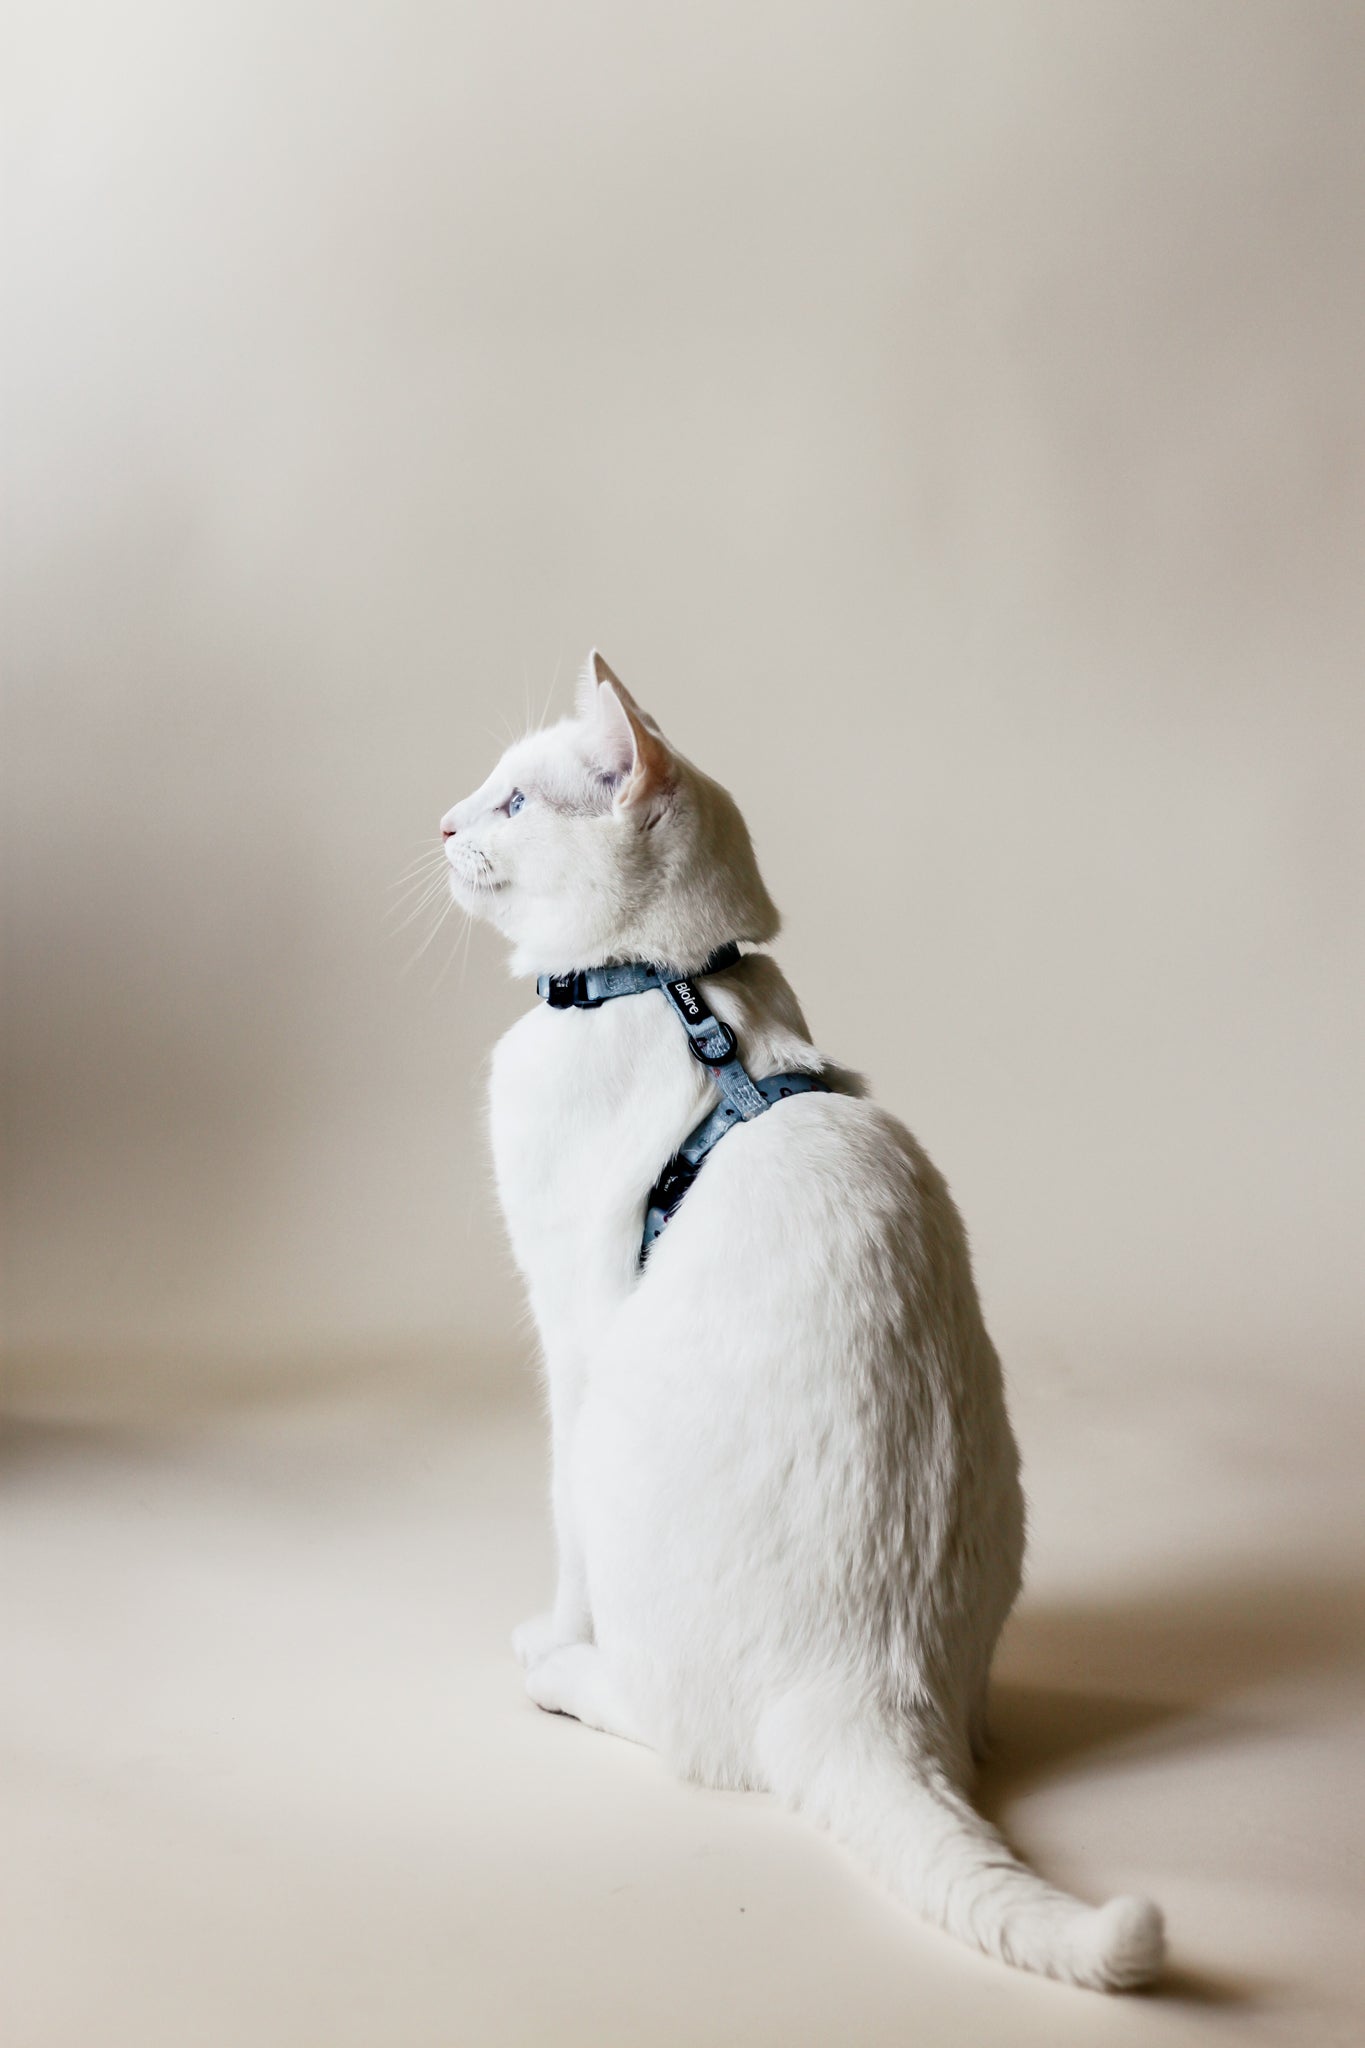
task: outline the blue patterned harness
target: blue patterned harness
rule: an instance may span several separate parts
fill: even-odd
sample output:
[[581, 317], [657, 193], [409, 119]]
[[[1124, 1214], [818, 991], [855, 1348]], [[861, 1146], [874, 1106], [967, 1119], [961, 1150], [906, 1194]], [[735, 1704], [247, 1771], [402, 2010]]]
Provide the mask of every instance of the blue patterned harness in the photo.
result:
[[650, 1249], [677, 1210], [712, 1149], [736, 1123], [752, 1120], [782, 1100], [802, 1092], [827, 1091], [828, 1085], [817, 1073], [789, 1072], [754, 1080], [743, 1066], [734, 1033], [711, 1012], [696, 984], [702, 977], [731, 969], [741, 958], [739, 946], [731, 941], [711, 955], [695, 976], [670, 978], [664, 968], [641, 962], [583, 970], [568, 975], [538, 977], [537, 993], [553, 1009], [591, 1009], [617, 997], [660, 988], [684, 1027], [692, 1055], [709, 1070], [721, 1094], [721, 1101], [693, 1130], [664, 1167], [648, 1197], [639, 1261], [643, 1267]]

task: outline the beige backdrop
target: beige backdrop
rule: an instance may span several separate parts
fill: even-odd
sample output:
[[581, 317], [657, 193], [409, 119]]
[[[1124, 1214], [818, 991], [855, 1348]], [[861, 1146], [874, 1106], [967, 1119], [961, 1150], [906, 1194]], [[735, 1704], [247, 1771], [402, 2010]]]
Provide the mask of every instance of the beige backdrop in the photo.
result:
[[1346, 1345], [1359, 1293], [1360, 829], [1365, 21], [1339, 5], [533, 6], [125, 5], [21, 11], [8, 32], [7, 796], [8, 1324], [21, 1353], [282, 1358], [433, 1340], [470, 1363], [520, 1336], [480, 1137], [481, 1062], [522, 1002], [486, 933], [447, 969], [454, 923], [410, 966], [423, 929], [386, 926], [390, 886], [531, 705], [561, 707], [594, 639], [680, 744], [739, 793], [788, 924], [780, 951], [824, 1045], [864, 1069], [945, 1166], [971, 1224], [989, 1313], [1013, 1365], [1255, 1353], [1292, 1373]]
[[[0, 1442], [0, 1971], [9, 2048], [1209, 2048], [1322, 2048], [1363, 2039], [1361, 1427], [1361, 653], [1365, 587], [1365, 7], [1328, 0], [844, 5], [465, 0], [47, 0], [9, 11], [0, 62], [5, 144], [5, 1321], [11, 1349]], [[676, 739], [739, 794], [788, 925], [779, 950], [822, 1041], [913, 1123], [958, 1190], [1008, 1373], [1031, 1503], [1029, 1581], [996, 1663], [997, 1760], [981, 1796], [1037, 1868], [1088, 1898], [1149, 1892], [1169, 1914], [1174, 1968], [1157, 1997], [1111, 2004], [1005, 1972], [917, 1925], [774, 1804], [680, 1786], [646, 1752], [535, 1714], [505, 1644], [551, 1583], [541, 1438], [518, 1293], [496, 1220], [480, 1125], [485, 1054], [523, 1003], [489, 934], [394, 928], [393, 885], [528, 711], [561, 707], [594, 640]]]

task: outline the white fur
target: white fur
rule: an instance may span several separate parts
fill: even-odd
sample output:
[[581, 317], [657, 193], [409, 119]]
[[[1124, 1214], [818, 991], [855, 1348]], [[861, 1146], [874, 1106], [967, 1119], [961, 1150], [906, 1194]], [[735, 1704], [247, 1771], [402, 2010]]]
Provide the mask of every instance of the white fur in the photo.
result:
[[[1019, 1862], [963, 1796], [984, 1731], [989, 1661], [1020, 1582], [1024, 1511], [998, 1361], [981, 1320], [962, 1225], [943, 1181], [906, 1130], [815, 1050], [793, 994], [770, 957], [754, 952], [703, 987], [753, 1074], [823, 1069], [834, 1092], [796, 1097], [725, 1136], [639, 1273], [637, 1261], [646, 1196], [663, 1163], [717, 1098], [660, 992], [616, 999], [593, 1011], [532, 1009], [503, 1037], [493, 1060], [490, 1119], [498, 1187], [543, 1344], [551, 1409], [558, 1585], [552, 1610], [516, 1632], [533, 1700], [658, 1749], [679, 1772], [710, 1785], [768, 1788], [840, 1837], [923, 1915], [992, 1955], [1077, 1983], [1119, 1990], [1149, 1980], [1162, 1961], [1161, 1916], [1146, 1900], [1118, 1899], [1095, 1911], [1047, 1885]], [[778, 924], [733, 800], [672, 750], [596, 655], [581, 684], [578, 716], [514, 744], [484, 786], [445, 819], [455, 897], [512, 941], [514, 972], [553, 972], [641, 957], [690, 971], [724, 940], [767, 941]]]

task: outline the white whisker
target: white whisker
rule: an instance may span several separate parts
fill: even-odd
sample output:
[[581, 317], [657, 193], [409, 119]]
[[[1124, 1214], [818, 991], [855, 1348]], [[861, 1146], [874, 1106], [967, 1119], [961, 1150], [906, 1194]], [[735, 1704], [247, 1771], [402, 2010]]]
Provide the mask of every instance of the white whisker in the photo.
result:
[[445, 852], [441, 851], [426, 859], [417, 867], [388, 885], [391, 893], [397, 891], [405, 892], [436, 873], [449, 864]]
[[454, 906], [453, 899], [448, 899], [432, 929], [419, 947], [409, 967], [415, 966], [416, 962], [425, 954]]
[[556, 691], [562, 660], [562, 647], [556, 661], [554, 671], [539, 722], [540, 727], [545, 726]]
[[443, 846], [427, 847], [426, 852], [399, 875], [397, 879], [388, 886], [397, 888], [414, 875], [444, 860], [445, 855]]
[[448, 889], [443, 878], [436, 878], [428, 886], [426, 890], [394, 929], [398, 933], [404, 931], [422, 915], [444, 894], [448, 897], [447, 909], [451, 900]]
[[431, 870], [413, 879], [391, 903], [385, 914], [390, 915], [396, 914], [427, 890], [434, 883], [444, 879], [447, 869]]
[[408, 887], [448, 865], [448, 858], [444, 847], [435, 851], [406, 874], [399, 877], [390, 885], [392, 889], [397, 890]]
[[451, 948], [434, 984], [434, 989], [439, 989], [457, 957], [461, 960], [460, 986], [463, 986], [464, 972], [467, 967], [471, 936], [473, 929], [473, 920], [466, 915], [455, 935]]

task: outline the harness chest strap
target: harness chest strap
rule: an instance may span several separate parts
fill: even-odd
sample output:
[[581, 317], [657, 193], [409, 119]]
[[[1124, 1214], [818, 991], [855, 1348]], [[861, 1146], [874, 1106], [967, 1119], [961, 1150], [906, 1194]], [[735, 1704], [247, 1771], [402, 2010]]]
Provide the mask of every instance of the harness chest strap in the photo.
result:
[[731, 1029], [714, 1016], [691, 978], [662, 981], [663, 993], [686, 1030], [691, 1055], [710, 1070], [726, 1101], [744, 1121], [762, 1113], [769, 1105], [747, 1073], [738, 1055], [737, 1041]]
[[693, 1130], [665, 1166], [649, 1195], [639, 1257], [642, 1267], [652, 1245], [680, 1205], [710, 1151], [737, 1122], [750, 1121], [793, 1094], [827, 1090], [827, 1084], [818, 1073], [790, 1072], [753, 1080], [741, 1061], [734, 1032], [713, 1014], [695, 983], [701, 976], [725, 971], [741, 958], [738, 946], [732, 942], [711, 955], [696, 976], [668, 978], [663, 970], [649, 963], [632, 963], [537, 979], [538, 994], [553, 1008], [595, 1008], [616, 997], [659, 987], [682, 1024], [693, 1056], [709, 1070], [721, 1094], [721, 1103]]

